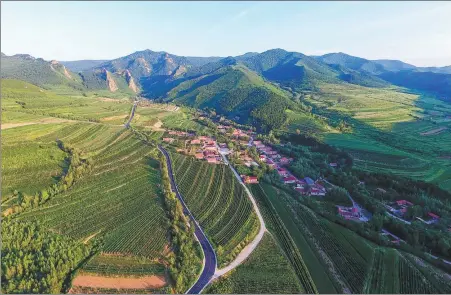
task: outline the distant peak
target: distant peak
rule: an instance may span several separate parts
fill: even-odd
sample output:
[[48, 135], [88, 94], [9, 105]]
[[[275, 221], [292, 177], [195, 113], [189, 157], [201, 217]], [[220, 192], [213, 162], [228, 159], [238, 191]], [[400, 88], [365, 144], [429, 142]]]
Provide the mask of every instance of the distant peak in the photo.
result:
[[28, 54], [16, 54], [14, 55], [13, 56], [13, 57], [27, 59], [31, 60], [35, 60], [35, 57], [32, 56]]

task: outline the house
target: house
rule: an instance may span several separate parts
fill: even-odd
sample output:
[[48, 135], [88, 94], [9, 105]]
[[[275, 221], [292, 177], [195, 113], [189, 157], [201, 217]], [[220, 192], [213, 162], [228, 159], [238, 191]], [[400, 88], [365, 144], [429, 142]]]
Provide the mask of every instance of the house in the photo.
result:
[[306, 184], [306, 182], [302, 179], [297, 179], [296, 183], [298, 187], [304, 187]]
[[429, 212], [428, 215], [429, 216], [434, 220], [439, 220], [440, 218], [441, 217], [433, 213]]
[[337, 163], [333, 162], [334, 163], [329, 163], [329, 166], [332, 167], [336, 167], [339, 165]]
[[274, 155], [274, 156], [278, 154], [277, 151], [270, 150], [272, 151], [268, 151], [267, 154], [270, 155]]
[[243, 179], [243, 181], [248, 184], [256, 183], [260, 183], [258, 181], [258, 178], [255, 176], [245, 176], [241, 178]]
[[203, 159], [204, 157], [203, 153], [199, 152], [195, 154], [196, 159]]
[[284, 184], [291, 184], [296, 182], [296, 178], [293, 176], [286, 176], [288, 177], [284, 177], [283, 180]]
[[266, 161], [266, 156], [262, 154], [263, 155], [259, 155], [259, 159], [264, 162]]
[[266, 162], [266, 163], [269, 167], [273, 169], [273, 167], [274, 169], [276, 165], [275, 164], [271, 159], [267, 159]]
[[279, 175], [279, 176], [283, 177], [287, 177], [289, 175], [288, 171], [284, 168], [279, 168], [278, 167], [277, 172]]
[[360, 213], [358, 209], [354, 207], [347, 207], [337, 206], [339, 215], [340, 215], [346, 219], [354, 219], [359, 218], [361, 217]]
[[174, 140], [174, 138], [163, 138], [164, 143], [165, 142], [172, 143]]
[[192, 139], [190, 143], [193, 145], [200, 144], [201, 144], [201, 141], [198, 139], [193, 139], [193, 141]]
[[213, 164], [218, 164], [219, 162], [216, 157], [209, 157], [205, 159], [208, 161], [206, 162]]
[[306, 195], [307, 193], [306, 189], [304, 187], [300, 187], [299, 186], [295, 187], [295, 190], [302, 194], [302, 195]]
[[325, 196], [326, 192], [316, 187], [312, 187], [310, 190], [310, 195], [317, 196]]
[[260, 141], [254, 141], [254, 143], [253, 141], [254, 145], [258, 146], [256, 145], [260, 145], [263, 143]]
[[288, 158], [284, 157], [283, 156], [280, 160], [280, 164], [283, 165], [289, 164], [290, 162], [290, 160]]
[[395, 202], [398, 204], [396, 205], [401, 206], [413, 206], [414, 204], [406, 200], [399, 200]]
[[260, 143], [261, 144], [257, 144], [255, 145], [257, 149], [264, 149], [265, 147], [265, 145]]
[[314, 181], [309, 177], [305, 177], [304, 180], [309, 186], [310, 184], [310, 186], [314, 184]]

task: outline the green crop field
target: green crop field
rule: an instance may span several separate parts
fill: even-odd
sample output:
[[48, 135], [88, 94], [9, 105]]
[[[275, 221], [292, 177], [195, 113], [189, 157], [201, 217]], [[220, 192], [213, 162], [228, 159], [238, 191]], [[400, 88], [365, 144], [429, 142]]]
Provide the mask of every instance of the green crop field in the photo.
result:
[[[263, 210], [265, 221], [271, 231], [274, 225], [269, 213], [271, 209], [276, 212], [292, 236], [303, 256], [306, 265], [320, 293], [328, 292], [324, 288], [325, 278], [329, 278], [330, 288], [335, 287], [339, 292], [392, 294], [401, 293], [449, 293], [451, 285], [448, 274], [430, 265], [418, 257], [389, 248], [379, 247], [359, 236], [355, 233], [318, 215], [285, 193], [267, 184], [263, 184], [251, 187], [254, 195], [258, 200]], [[319, 274], [321, 270], [324, 274], [321, 281]], [[295, 236], [304, 236], [303, 241]]]
[[118, 131], [114, 127], [109, 130], [110, 137], [105, 136], [106, 130], [101, 131], [98, 141], [91, 139], [88, 150], [88, 139], [84, 134], [96, 126], [85, 127], [70, 133], [65, 132], [66, 127], [56, 132], [46, 136], [46, 138], [54, 137], [80, 147], [88, 152], [98, 152], [92, 157], [95, 164], [91, 174], [82, 179], [70, 190], [51, 199], [43, 206], [20, 215], [19, 219], [27, 219], [38, 220], [54, 231], [84, 241], [99, 235], [104, 236], [104, 252], [142, 256], [153, 258], [159, 258], [163, 248], [167, 244], [165, 215], [161, 205], [161, 201], [158, 193], [160, 176], [157, 162], [150, 157], [155, 151], [144, 145], [129, 131]]
[[[450, 190], [451, 184], [451, 162], [448, 157], [451, 153], [451, 121], [446, 117], [451, 111], [451, 106], [431, 96], [404, 93], [395, 88], [388, 89], [370, 88], [354, 85], [322, 84], [318, 93], [306, 96], [303, 101], [312, 106], [315, 114], [328, 119], [324, 122], [301, 112], [287, 111], [288, 117], [286, 125], [286, 131], [293, 132], [299, 129], [302, 133], [313, 134], [330, 144], [342, 148], [352, 154], [356, 160], [355, 165], [363, 170], [390, 173], [424, 180], [439, 184], [442, 188]], [[335, 126], [339, 120], [345, 120], [352, 128], [345, 132], [341, 132], [336, 128], [332, 128], [327, 123]], [[398, 156], [397, 162], [392, 161], [392, 156]]]
[[243, 188], [232, 173], [229, 167], [225, 165], [214, 165], [178, 154], [172, 154], [173, 163], [176, 182], [187, 205], [198, 221], [206, 232], [212, 244], [216, 247], [219, 266], [224, 265], [231, 261], [241, 250], [257, 233], [259, 226], [258, 220], [250, 202]]
[[293, 294], [305, 292], [298, 282], [296, 275], [284, 253], [277, 244], [271, 234], [267, 233], [255, 250], [246, 261], [230, 273], [214, 282], [204, 293], [211, 294]]
[[260, 211], [261, 209], [266, 224], [268, 228], [273, 235], [288, 258], [304, 290], [308, 293], [337, 293], [335, 288], [325, 272], [320, 266], [318, 261], [306, 243], [301, 234], [294, 224], [288, 224], [283, 220], [286, 215], [278, 211], [273, 205], [261, 185], [251, 185], [250, 188], [259, 205]]
[[128, 257], [107, 255], [98, 255], [89, 260], [81, 269], [79, 273], [86, 274], [91, 274], [89, 273], [99, 274], [107, 276], [122, 276], [124, 275], [137, 277], [151, 274], [158, 275], [165, 275], [165, 267], [161, 264], [142, 257]]

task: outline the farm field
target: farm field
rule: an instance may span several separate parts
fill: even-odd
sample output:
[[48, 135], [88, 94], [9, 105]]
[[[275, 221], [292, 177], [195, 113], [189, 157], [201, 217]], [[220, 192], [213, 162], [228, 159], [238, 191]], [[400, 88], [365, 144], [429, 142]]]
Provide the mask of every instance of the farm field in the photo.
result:
[[277, 244], [271, 234], [266, 233], [262, 240], [256, 249], [246, 261], [230, 273], [214, 282], [202, 293], [212, 294], [288, 294], [305, 293], [298, 281], [296, 275], [284, 253]]
[[[445, 189], [451, 189], [451, 161], [445, 157], [451, 155], [451, 122], [445, 118], [451, 111], [451, 106], [435, 98], [419, 94], [410, 94], [388, 89], [367, 88], [355, 85], [339, 85], [325, 84], [320, 87], [319, 94], [307, 96], [305, 101], [316, 108], [314, 112], [336, 122], [342, 119], [352, 125], [352, 130], [343, 133], [316, 129], [316, 135], [329, 144], [342, 148], [352, 154], [356, 154], [355, 166], [368, 171], [393, 173], [397, 175], [410, 177], [436, 183]], [[297, 125], [296, 120], [289, 121], [288, 130], [293, 133], [297, 128], [302, 132], [310, 132], [313, 119], [305, 120], [304, 126]], [[394, 164], [391, 160], [393, 156], [398, 156], [403, 160]]]
[[[58, 118], [83, 121], [100, 122], [113, 125], [120, 125], [124, 123], [125, 119], [129, 114], [132, 106], [131, 100], [127, 99], [110, 99], [99, 97], [69, 96], [62, 96], [22, 81], [16, 80], [2, 79], [1, 83], [2, 89], [2, 111], [7, 113], [5, 120], [2, 115], [2, 123], [7, 123], [13, 120], [24, 122], [28, 120], [34, 121], [33, 116], [37, 116], [36, 119], [44, 117], [54, 117]], [[18, 114], [10, 114], [13, 112]]]
[[[101, 273], [129, 275], [145, 271], [148, 276], [153, 270], [160, 275], [165, 267], [161, 263], [165, 258], [165, 248], [168, 244], [167, 236], [168, 226], [166, 216], [161, 204], [159, 163], [155, 160], [156, 150], [145, 145], [127, 130], [113, 126], [84, 123], [62, 125], [51, 132], [42, 135], [35, 140], [51, 141], [58, 139], [79, 149], [85, 157], [90, 157], [94, 164], [91, 172], [76, 182], [72, 188], [55, 196], [42, 205], [19, 214], [15, 219], [21, 221], [37, 221], [50, 231], [69, 237], [82, 243], [101, 242], [102, 255], [91, 260], [86, 267], [91, 271]], [[133, 269], [133, 263], [140, 265]], [[20, 128], [32, 128], [30, 126]], [[109, 255], [107, 259], [103, 255]]]
[[226, 165], [214, 165], [179, 154], [174, 153], [171, 155], [174, 168], [175, 180], [187, 205], [204, 230], [215, 248], [218, 259], [218, 267], [225, 265], [233, 259], [250, 240], [258, 233], [259, 223], [251, 204], [245, 193], [243, 188]]
[[[307, 253], [306, 249], [310, 248], [315, 254], [322, 265], [323, 270], [327, 273], [336, 287], [342, 292], [381, 294], [432, 293], [448, 293], [451, 282], [449, 275], [412, 255], [389, 248], [379, 247], [357, 235], [353, 232], [316, 215], [312, 210], [298, 203], [290, 196], [267, 184], [262, 184], [259, 189], [264, 190], [266, 198], [274, 205], [285, 224], [294, 223], [307, 242], [307, 246], [302, 247], [302, 254]], [[306, 258], [306, 264], [312, 274], [312, 278], [315, 279], [315, 272], [310, 268], [312, 266]]]
[[336, 293], [336, 289], [317, 259], [314, 254], [309, 248], [300, 231], [292, 224], [287, 224], [282, 219], [284, 215], [277, 211], [268, 198], [267, 195], [260, 185], [250, 185], [249, 188], [256, 200], [263, 215], [267, 228], [271, 232], [289, 260], [294, 270], [298, 280], [301, 284], [304, 290], [308, 293]]

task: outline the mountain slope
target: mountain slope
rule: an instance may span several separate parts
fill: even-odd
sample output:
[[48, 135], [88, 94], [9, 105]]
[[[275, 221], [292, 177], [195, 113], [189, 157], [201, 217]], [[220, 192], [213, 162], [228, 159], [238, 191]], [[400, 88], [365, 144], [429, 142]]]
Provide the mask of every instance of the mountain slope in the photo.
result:
[[64, 65], [56, 61], [49, 62], [39, 58], [35, 58], [26, 54], [17, 54], [12, 56], [1, 55], [1, 78], [6, 78], [23, 80], [39, 86], [49, 88], [63, 85], [80, 90], [83, 88], [80, 77], [76, 74], [67, 69]]
[[294, 102], [289, 99], [289, 94], [275, 86], [267, 82], [260, 76], [243, 65], [237, 64], [233, 64], [220, 68], [207, 74], [186, 79], [169, 91], [164, 99], [166, 101], [172, 101], [199, 108], [213, 108], [219, 113], [232, 118], [236, 117], [239, 122], [246, 123], [254, 123], [262, 129], [267, 130], [280, 127], [285, 123], [286, 119], [285, 110], [294, 106]]

